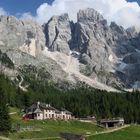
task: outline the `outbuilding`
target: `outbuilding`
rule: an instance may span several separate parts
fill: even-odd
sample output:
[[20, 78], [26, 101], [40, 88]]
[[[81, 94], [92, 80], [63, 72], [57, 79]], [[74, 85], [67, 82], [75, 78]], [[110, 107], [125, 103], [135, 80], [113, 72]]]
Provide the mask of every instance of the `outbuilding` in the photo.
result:
[[98, 120], [98, 124], [102, 126], [107, 128], [114, 127], [120, 127], [124, 125], [124, 119], [122, 118], [114, 118], [112, 119], [104, 119]]

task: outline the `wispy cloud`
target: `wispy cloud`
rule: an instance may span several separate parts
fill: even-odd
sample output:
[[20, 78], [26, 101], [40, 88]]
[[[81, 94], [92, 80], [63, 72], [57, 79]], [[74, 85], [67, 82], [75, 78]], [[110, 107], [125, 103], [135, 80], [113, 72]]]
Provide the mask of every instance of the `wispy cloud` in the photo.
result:
[[0, 9], [0, 15], [8, 15], [8, 14], [1, 6]]
[[19, 13], [16, 15], [20, 18], [18, 19], [24, 20], [28, 19], [32, 20], [36, 20], [36, 17], [32, 16], [33, 15], [29, 12], [27, 12], [22, 14], [20, 13]]

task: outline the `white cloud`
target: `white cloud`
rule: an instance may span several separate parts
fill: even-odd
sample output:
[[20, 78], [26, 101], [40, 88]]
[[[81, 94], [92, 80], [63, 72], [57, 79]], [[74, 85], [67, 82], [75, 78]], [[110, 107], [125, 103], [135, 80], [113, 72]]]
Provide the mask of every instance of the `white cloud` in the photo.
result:
[[20, 13], [18, 13], [17, 16], [19, 16], [19, 19], [24, 20], [28, 19], [31, 20], [35, 20], [35, 16], [34, 18], [30, 12], [27, 12], [22, 14]]
[[8, 14], [4, 9], [0, 7], [0, 15], [8, 15]]
[[92, 8], [93, 8], [102, 14], [109, 22], [114, 21], [118, 24], [123, 26], [127, 28], [128, 27], [135, 25], [135, 26], [140, 27], [140, 9], [139, 5], [135, 2], [131, 3], [126, 1], [127, 0], [54, 0], [54, 2], [50, 5], [46, 3], [43, 3], [37, 10], [37, 18], [36, 16], [37, 21], [41, 23], [42, 24], [46, 22], [54, 15], [59, 15], [63, 13], [68, 13], [71, 20], [77, 21], [76, 20], [76, 16], [79, 9]]

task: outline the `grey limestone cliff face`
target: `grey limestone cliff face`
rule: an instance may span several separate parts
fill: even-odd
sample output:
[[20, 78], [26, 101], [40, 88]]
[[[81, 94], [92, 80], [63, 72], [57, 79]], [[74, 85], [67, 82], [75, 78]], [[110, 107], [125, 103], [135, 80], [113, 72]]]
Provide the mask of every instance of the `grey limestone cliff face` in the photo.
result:
[[101, 21], [101, 22], [105, 20], [104, 19], [102, 15], [100, 14], [95, 10], [91, 8], [88, 8], [84, 10], [79, 10], [79, 12], [77, 14], [77, 21], [80, 22], [88, 22], [86, 21], [91, 22], [97, 23]]
[[45, 44], [45, 37], [41, 27], [35, 22], [30, 20], [26, 21], [21, 21], [12, 16], [0, 16], [0, 46], [1, 50], [5, 51], [12, 50], [21, 50], [21, 51], [29, 54], [33, 56], [36, 56], [43, 48], [44, 50]]
[[[4, 74], [7, 69], [6, 73], [11, 73], [10, 77], [15, 77], [20, 74], [24, 76], [19, 70], [20, 68], [24, 68], [24, 65], [29, 66], [31, 65], [37, 67], [37, 69], [44, 69], [53, 76], [51, 80], [57, 81], [59, 79], [63, 79], [67, 76], [66, 74], [58, 64], [54, 61], [46, 56], [43, 56], [42, 53], [45, 50], [46, 46], [46, 38], [41, 26], [39, 24], [32, 20], [20, 20], [15, 17], [11, 16], [0, 16], [0, 48], [1, 52], [7, 55], [7, 56], [11, 61], [14, 64], [14, 68], [12, 69], [7, 68], [3, 65], [2, 67], [4, 68], [3, 72]], [[1, 64], [1, 59], [0, 62]]]
[[139, 43], [140, 45], [140, 39], [139, 41], [140, 37], [138, 33], [137, 35], [134, 35], [136, 36], [125, 40], [124, 44], [121, 43], [120, 49], [119, 53], [121, 54], [121, 59], [118, 63], [117, 68], [116, 66], [117, 72], [116, 70], [117, 75], [119, 72], [119, 76], [120, 78], [123, 82], [124, 83], [129, 87], [137, 87], [137, 83], [139, 83], [140, 79], [140, 72], [139, 74], [140, 68], [139, 66], [140, 62], [140, 48]]
[[70, 44], [72, 36], [71, 31], [71, 24], [69, 19], [68, 14], [64, 14], [60, 16], [55, 16], [51, 18], [47, 24], [46, 23], [44, 31], [46, 35], [46, 44], [50, 51], [58, 51], [64, 53], [69, 54], [70, 50]]
[[[78, 14], [77, 13], [78, 21], [76, 24], [75, 31], [75, 40], [78, 40], [75, 42], [76, 46], [76, 50], [78, 50], [81, 54], [80, 58], [80, 62], [85, 64], [86, 66], [86, 68], [90, 69], [91, 73], [90, 77], [94, 78], [98, 79], [98, 80], [103, 82], [106, 84], [111, 84], [114, 79], [115, 81], [115, 77], [113, 80], [112, 73], [114, 71], [113, 67], [115, 62], [116, 62], [116, 56], [114, 52], [113, 51], [114, 44], [113, 37], [110, 27], [107, 25], [107, 21], [103, 18], [103, 16], [93, 9], [88, 9], [84, 10], [80, 10]], [[111, 80], [108, 79], [110, 78]]]
[[[85, 75], [92, 79], [96, 80], [107, 85], [121, 87], [139, 87], [140, 83], [140, 34], [136, 32], [134, 27], [129, 28], [127, 30], [113, 22], [109, 25], [102, 15], [95, 10], [90, 8], [84, 10], [80, 10], [77, 14], [77, 22], [75, 23], [69, 20], [68, 14], [63, 14], [60, 16], [54, 16], [45, 24], [42, 27], [32, 20], [19, 20], [14, 17], [10, 16], [0, 16], [0, 50], [8, 56], [15, 66], [17, 72], [19, 67], [26, 65], [33, 65], [39, 68], [45, 68], [49, 73], [55, 81], [60, 81], [57, 79], [66, 80], [70, 75], [69, 71], [70, 59], [70, 53], [74, 57], [79, 60], [78, 66], [76, 70], [80, 68], [80, 72]], [[56, 51], [60, 53], [57, 54], [64, 56], [66, 60], [65, 62], [57, 59], [61, 59], [63, 57], [57, 57]], [[69, 57], [65, 57], [66, 55]], [[64, 63], [68, 62], [68, 64]], [[78, 72], [74, 72], [79, 74]], [[76, 62], [77, 65], [77, 59]]]
[[78, 22], [76, 23], [75, 32], [75, 38], [76, 50], [78, 50], [81, 54], [80, 58], [80, 62], [84, 63], [86, 65], [85, 69], [86, 68], [90, 69], [91, 77], [98, 79], [99, 81], [112, 86], [117, 85], [115, 86], [124, 87], [130, 87], [137, 86], [136, 84], [140, 82], [139, 66], [140, 62], [139, 58], [140, 54], [140, 36], [136, 31], [134, 27], [132, 27], [126, 30], [121, 26], [119, 26], [115, 23], [113, 22], [109, 25], [108, 25], [106, 20], [99, 13], [93, 9], [87, 9], [85, 10], [80, 10], [78, 14], [77, 13]]
[[[95, 10], [90, 8], [84, 10], [80, 10], [77, 14], [77, 22], [75, 23], [70, 22], [67, 14], [51, 18], [49, 22], [45, 25], [45, 32], [47, 40], [46, 41], [47, 47], [52, 51], [59, 51], [67, 54], [70, 50], [72, 51], [76, 51], [80, 54], [79, 57], [79, 61], [82, 65], [81, 70], [84, 74], [89, 76], [94, 79], [98, 79], [98, 81], [102, 82], [108, 85], [112, 85], [130, 87], [136, 82], [134, 81], [138, 81], [140, 76], [137, 71], [138, 67], [136, 68], [137, 64], [139, 64], [139, 52], [140, 54], [139, 48], [140, 38], [134, 27], [132, 27], [126, 30], [121, 26], [118, 26], [114, 21], [109, 25], [102, 15]], [[129, 62], [132, 64], [126, 64]]]

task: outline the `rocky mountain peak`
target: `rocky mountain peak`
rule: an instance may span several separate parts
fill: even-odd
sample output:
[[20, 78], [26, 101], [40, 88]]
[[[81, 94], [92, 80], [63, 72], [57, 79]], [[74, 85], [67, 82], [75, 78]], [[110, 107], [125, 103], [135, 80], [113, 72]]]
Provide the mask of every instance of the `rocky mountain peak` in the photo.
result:
[[77, 18], [78, 22], [87, 22], [85, 21], [94, 22], [99, 22], [104, 20], [103, 16], [98, 12], [95, 10], [91, 8], [88, 8], [84, 10], [80, 10], [77, 15]]
[[114, 32], [116, 32], [120, 34], [124, 34], [124, 32], [126, 32], [124, 28], [122, 26], [118, 26], [115, 22], [111, 22], [110, 27]]
[[50, 19], [49, 23], [51, 21], [60, 22], [64, 22], [69, 21], [69, 17], [67, 13], [65, 13], [59, 16], [54, 16]]
[[[10, 16], [0, 16], [0, 50], [7, 54], [7, 55], [15, 65], [32, 64], [37, 66], [42, 65], [53, 75], [57, 77], [60, 76], [59, 72], [64, 72], [69, 77], [65, 77], [66, 80], [72, 79], [79, 81], [75, 79], [79, 78], [79, 80], [84, 81], [88, 84], [96, 87], [96, 83], [100, 83], [111, 86], [113, 85], [118, 86], [132, 87], [135, 83], [140, 81], [139, 70], [140, 72], [140, 46], [139, 48], [140, 40], [140, 36], [133, 27], [126, 30], [122, 27], [113, 22], [108, 26], [107, 22], [100, 13], [93, 9], [89, 8], [84, 10], [80, 10], [77, 15], [78, 22], [74, 23], [69, 20], [68, 14], [63, 14], [59, 16], [53, 16], [43, 27], [39, 26], [35, 21], [31, 20], [26, 20], [22, 21]], [[47, 46], [48, 50], [44, 48]], [[50, 64], [53, 62], [54, 65]]]
[[126, 30], [128, 33], [129, 34], [133, 37], [138, 35], [138, 31], [137, 30], [135, 27], [136, 26], [133, 26], [126, 29]]
[[60, 16], [53, 16], [45, 26], [44, 30], [46, 37], [46, 41], [47, 47], [48, 47], [50, 51], [57, 51], [65, 53], [69, 53], [70, 51], [69, 42], [70, 42], [72, 37], [71, 32], [71, 25], [70, 23], [68, 14], [63, 14]]

